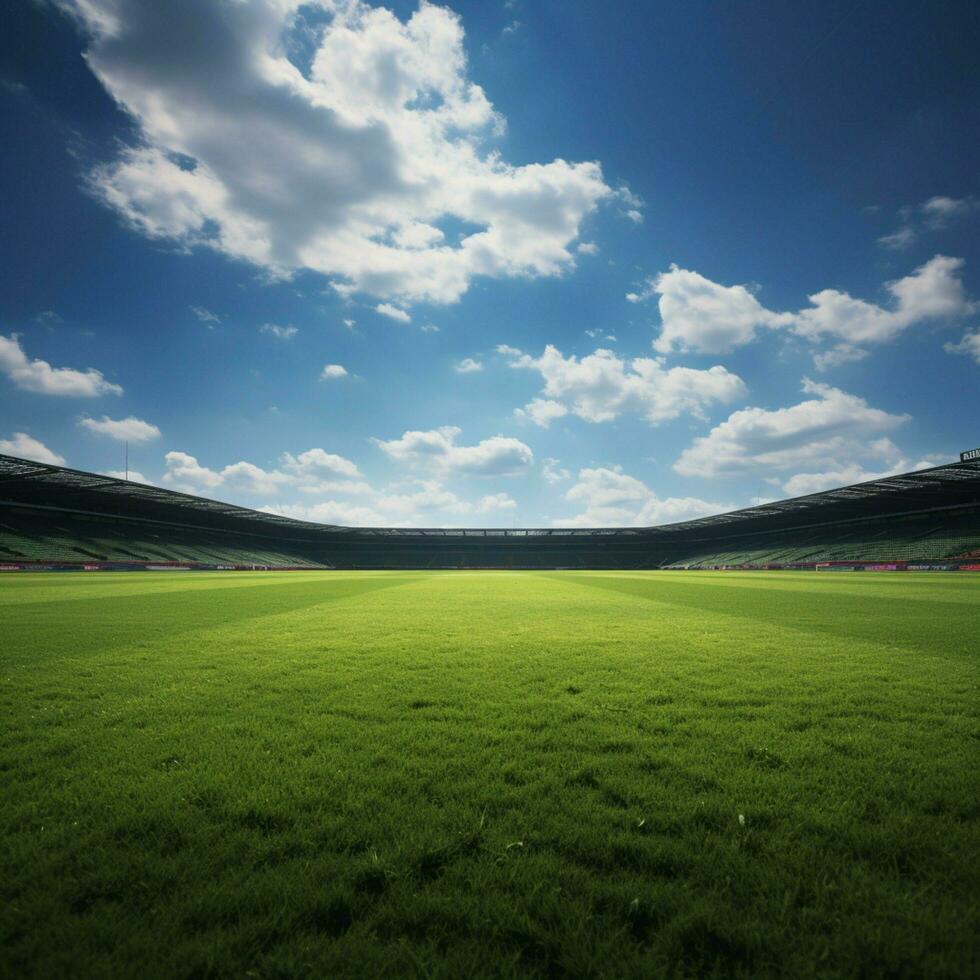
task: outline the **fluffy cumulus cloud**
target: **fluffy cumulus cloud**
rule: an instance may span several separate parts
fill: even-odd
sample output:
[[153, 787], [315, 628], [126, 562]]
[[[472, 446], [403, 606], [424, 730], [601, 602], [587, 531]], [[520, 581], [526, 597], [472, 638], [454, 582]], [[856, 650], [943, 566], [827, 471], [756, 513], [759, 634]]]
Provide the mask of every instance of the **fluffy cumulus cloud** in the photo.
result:
[[782, 488], [790, 497], [818, 493], [825, 490], [879, 479], [899, 473], [935, 465], [932, 460], [923, 460], [913, 463], [903, 457], [896, 446], [886, 438], [872, 443], [866, 450], [866, 457], [880, 463], [879, 468], [874, 468], [858, 463], [850, 463], [819, 472], [799, 473], [781, 483]]
[[527, 471], [533, 461], [533, 453], [529, 446], [515, 438], [498, 435], [485, 439], [474, 445], [459, 445], [456, 440], [462, 430], [454, 426], [446, 426], [425, 431], [406, 431], [400, 438], [388, 441], [374, 440], [377, 446], [392, 459], [446, 472], [477, 476], [492, 476], [515, 475]]
[[552, 422], [568, 415], [569, 409], [561, 402], [549, 399], [534, 398], [522, 408], [515, 409], [515, 415], [519, 418], [526, 418], [542, 428], [549, 428]]
[[475, 373], [483, 371], [484, 367], [482, 363], [472, 358], [465, 358], [454, 365], [454, 372], [462, 374]]
[[165, 472], [163, 478], [164, 484], [189, 493], [238, 492], [248, 494], [274, 495], [287, 488], [291, 488], [308, 493], [340, 490], [344, 492], [360, 492], [366, 485], [358, 481], [360, 472], [354, 463], [339, 455], [328, 453], [320, 448], [313, 448], [296, 456], [285, 452], [281, 458], [281, 468], [268, 470], [246, 461], [239, 461], [217, 470], [201, 465], [195, 457], [179, 451], [168, 452], [165, 457]]
[[[706, 477], [744, 473], [759, 474], [779, 484], [789, 493], [810, 491], [800, 488], [838, 485], [838, 474], [870, 473], [869, 480], [883, 469], [894, 472], [909, 466], [886, 434], [904, 425], [909, 416], [892, 414], [870, 406], [864, 399], [825, 384], [804, 380], [803, 392], [811, 397], [789, 407], [772, 410], [754, 407], [739, 410], [683, 451], [673, 468], [682, 475]], [[878, 464], [870, 469], [862, 467], [869, 462]]]
[[320, 376], [322, 380], [334, 380], [346, 377], [348, 373], [345, 367], [339, 364], [326, 364], [323, 368]]
[[962, 339], [957, 343], [948, 343], [943, 346], [947, 353], [966, 355], [973, 358], [980, 365], [980, 331], [966, 332]]
[[64, 457], [50, 449], [40, 441], [23, 432], [16, 432], [11, 439], [0, 439], [0, 453], [47, 464], [62, 466], [66, 464]]
[[[261, 510], [321, 523], [366, 526], [449, 526], [464, 523], [478, 524], [517, 507], [517, 502], [507, 492], [494, 492], [467, 499], [447, 487], [442, 478], [459, 473], [486, 476], [513, 471], [493, 439], [472, 447], [455, 446], [452, 438], [457, 430], [448, 432], [450, 458], [456, 450], [465, 453], [463, 459], [453, 458], [429, 468], [439, 475], [405, 480], [379, 487], [371, 484], [352, 460], [317, 447], [298, 454], [283, 453], [276, 468], [266, 469], [244, 460], [214, 470], [187, 453], [173, 451], [166, 454], [162, 485], [181, 491], [224, 499], [266, 497]], [[405, 452], [399, 458], [411, 462], [412, 452]], [[149, 483], [140, 475], [129, 474], [130, 478]], [[419, 433], [406, 433], [406, 444], [411, 438]]]
[[504, 492], [498, 492], [498, 493], [486, 495], [480, 498], [475, 507], [476, 512], [482, 514], [488, 514], [496, 512], [514, 510], [517, 506], [517, 502], [508, 494]]
[[361, 474], [355, 463], [337, 454], [328, 453], [321, 448], [313, 448], [295, 456], [285, 452], [282, 457], [284, 468], [292, 473], [305, 478], [359, 478]]
[[556, 458], [546, 458], [542, 466], [542, 477], [550, 484], [555, 484], [568, 479], [571, 475], [569, 470], [561, 466], [561, 462]]
[[[353, 0], [241, 0], [235, 3], [147, 3], [142, 0], [60, 0], [78, 19], [89, 37], [85, 60], [108, 92], [138, 125], [139, 141], [90, 174], [91, 189], [143, 234], [188, 246], [205, 245], [282, 277], [306, 268], [327, 275], [341, 293], [363, 292], [385, 300], [445, 303], [459, 299], [475, 276], [553, 276], [572, 268], [581, 221], [605, 199], [632, 202], [627, 190], [613, 191], [596, 162], [507, 163], [492, 147], [505, 125], [481, 88], [468, 77], [462, 23], [451, 10], [425, 2], [404, 22], [389, 10]], [[629, 217], [642, 217], [633, 205]]]
[[878, 343], [890, 340], [911, 326], [931, 320], [965, 315], [973, 309], [958, 274], [964, 263], [962, 259], [937, 255], [906, 277], [887, 283], [885, 288], [891, 299], [889, 306], [885, 307], [852, 297], [848, 293], [832, 289], [825, 289], [808, 297], [812, 306], [796, 314], [793, 329], [799, 335], [815, 341], [827, 336], [839, 338], [848, 343]]
[[513, 510], [517, 505], [515, 500], [503, 492], [484, 496], [475, 503], [470, 503], [444, 487], [439, 481], [420, 481], [412, 485], [378, 490], [371, 488], [357, 495], [357, 500], [331, 498], [311, 504], [271, 504], [260, 508], [267, 512], [319, 523], [353, 526], [392, 527], [446, 526], [478, 522], [490, 515]]
[[501, 345], [496, 349], [508, 359], [511, 367], [539, 372], [544, 382], [541, 396], [526, 405], [522, 412], [536, 424], [546, 427], [553, 420], [569, 413], [590, 422], [610, 421], [623, 414], [637, 414], [653, 425], [688, 413], [702, 419], [709, 405], [731, 402], [745, 394], [746, 389], [740, 378], [719, 365], [703, 370], [680, 367], [666, 368], [663, 358], [622, 358], [603, 348], [581, 358], [573, 355], [566, 357], [554, 346], [548, 345], [540, 357], [533, 357], [515, 348]]
[[23, 349], [16, 333], [8, 337], [0, 336], [0, 371], [18, 387], [28, 391], [47, 395], [73, 397], [96, 397], [106, 394], [122, 394], [123, 390], [119, 385], [107, 381], [99, 370], [92, 368], [81, 370], [70, 368], [54, 368], [46, 360], [29, 358]]
[[577, 481], [565, 494], [565, 499], [582, 509], [574, 517], [555, 519], [552, 525], [560, 527], [649, 526], [683, 521], [731, 510], [734, 505], [695, 498], [660, 498], [642, 481], [623, 472], [621, 467], [599, 467], [579, 470]]
[[87, 417], [81, 418], [78, 423], [80, 427], [92, 433], [122, 441], [137, 443], [144, 443], [159, 437], [161, 433], [157, 426], [132, 416], [122, 419], [112, 419], [104, 415], [100, 420]]
[[163, 481], [167, 485], [184, 492], [193, 493], [213, 492], [217, 490], [234, 491], [250, 494], [270, 494], [278, 492], [281, 487], [292, 481], [289, 476], [278, 471], [267, 471], [251, 463], [243, 461], [225, 466], [222, 470], [216, 471], [201, 465], [195, 457], [179, 451], [171, 451], [166, 454]]
[[688, 350], [716, 354], [730, 352], [733, 348], [752, 342], [758, 329], [788, 326], [792, 319], [789, 314], [771, 312], [761, 305], [749, 289], [742, 285], [726, 286], [711, 281], [698, 273], [672, 265], [670, 270], [648, 281], [641, 292], [628, 294], [627, 299], [638, 303], [656, 294], [663, 327], [653, 346], [659, 351]]
[[[836, 363], [856, 359], [857, 345], [886, 342], [916, 324], [966, 315], [977, 307], [969, 302], [959, 275], [964, 260], [937, 255], [907, 276], [884, 284], [890, 301], [884, 306], [854, 297], [843, 291], [826, 288], [807, 297], [811, 305], [796, 312], [775, 312], [764, 307], [747, 287], [741, 285], [727, 286], [713, 282], [698, 273], [672, 266], [670, 271], [648, 280], [640, 290], [626, 296], [638, 304], [657, 295], [662, 327], [653, 347], [664, 353], [676, 350], [718, 354], [751, 343], [762, 329], [787, 329], [815, 344], [827, 338], [839, 340], [846, 347], [837, 349]], [[822, 366], [832, 366], [836, 357], [831, 353]]]

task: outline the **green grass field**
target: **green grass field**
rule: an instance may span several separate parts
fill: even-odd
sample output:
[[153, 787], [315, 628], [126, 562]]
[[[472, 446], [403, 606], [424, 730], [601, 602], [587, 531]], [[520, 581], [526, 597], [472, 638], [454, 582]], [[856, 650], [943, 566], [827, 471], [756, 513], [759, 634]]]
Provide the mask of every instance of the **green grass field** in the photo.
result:
[[0, 975], [12, 977], [624, 977], [628, 976], [977, 977], [979, 925], [980, 576], [777, 573], [332, 573], [10, 575], [0, 579], [2, 891]]

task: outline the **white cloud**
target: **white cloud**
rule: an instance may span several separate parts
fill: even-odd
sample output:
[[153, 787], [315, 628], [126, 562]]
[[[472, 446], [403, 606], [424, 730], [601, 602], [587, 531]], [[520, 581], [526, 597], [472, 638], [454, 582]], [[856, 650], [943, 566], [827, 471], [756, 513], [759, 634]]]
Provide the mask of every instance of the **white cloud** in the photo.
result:
[[402, 526], [399, 521], [392, 521], [388, 515], [371, 506], [330, 499], [312, 505], [298, 504], [273, 504], [263, 506], [259, 509], [265, 512], [300, 520], [330, 525], [371, 527]]
[[618, 467], [585, 468], [579, 471], [577, 483], [566, 492], [565, 499], [584, 508], [575, 517], [553, 520], [554, 527], [567, 527], [649, 526], [688, 520], [733, 509], [731, 504], [707, 501], [697, 498], [660, 498], [641, 481], [625, 473]]
[[156, 485], [153, 481], [144, 476], [141, 472], [133, 470], [126, 471], [124, 470], [106, 470], [103, 475], [116, 479], [132, 482], [144, 484], [152, 486]]
[[64, 458], [46, 446], [38, 440], [23, 432], [15, 432], [12, 439], [6, 440], [0, 440], [0, 453], [51, 465], [64, 466], [66, 462]]
[[445, 526], [446, 518], [452, 525], [459, 525], [461, 516], [477, 517], [515, 509], [518, 504], [507, 494], [502, 492], [483, 496], [474, 505], [459, 497], [436, 480], [412, 481], [409, 488], [403, 487], [378, 490], [365, 486], [357, 492], [358, 502], [331, 499], [311, 504], [289, 504], [267, 505], [262, 510], [300, 519], [332, 524], [341, 524], [353, 526]]
[[698, 273], [672, 265], [669, 271], [649, 280], [641, 293], [632, 295], [635, 303], [655, 294], [660, 296], [658, 304], [663, 327], [653, 347], [665, 354], [673, 350], [690, 350], [714, 354], [724, 353], [752, 341], [758, 329], [783, 327], [792, 322], [791, 315], [774, 313], [763, 307], [749, 290], [743, 285], [726, 286], [713, 282]]
[[289, 480], [277, 471], [266, 471], [255, 465], [245, 461], [241, 461], [225, 467], [221, 472], [222, 485], [231, 490], [238, 490], [248, 493], [275, 493]]
[[970, 312], [974, 307], [967, 300], [963, 286], [957, 274], [964, 264], [962, 259], [937, 255], [906, 277], [885, 284], [892, 301], [890, 309], [852, 297], [847, 293], [828, 288], [808, 297], [812, 306], [796, 314], [793, 328], [796, 333], [810, 340], [818, 340], [826, 335], [839, 337], [849, 343], [875, 343], [887, 341], [913, 325], [932, 319], [961, 316]]
[[32, 392], [56, 396], [79, 397], [96, 397], [106, 394], [123, 394], [122, 387], [106, 380], [100, 371], [90, 368], [83, 371], [70, 368], [54, 368], [46, 361], [39, 359], [29, 359], [22, 348], [17, 333], [7, 337], [0, 335], [0, 370], [18, 387]]
[[116, 420], [103, 416], [101, 420], [85, 417], [81, 418], [78, 422], [79, 426], [92, 433], [109, 437], [121, 441], [127, 441], [135, 443], [144, 443], [159, 437], [161, 433], [157, 426], [132, 416]]
[[375, 492], [371, 485], [362, 480], [354, 480], [342, 479], [336, 480], [325, 479], [321, 480], [310, 480], [310, 482], [300, 483], [297, 488], [299, 492], [309, 496], [322, 496], [326, 494], [355, 495], [361, 498], [367, 498]]
[[217, 324], [221, 322], [222, 317], [206, 308], [201, 306], [191, 306], [190, 308], [198, 320], [206, 325], [211, 329]]
[[932, 229], [941, 229], [952, 219], [965, 216], [980, 210], [980, 199], [972, 197], [957, 199], [942, 195], [938, 195], [930, 198], [921, 205], [920, 210], [926, 221]]
[[348, 329], [352, 329], [356, 326], [356, 321], [350, 318], [345, 318], [342, 322]]
[[440, 328], [436, 325], [431, 323], [427, 323], [422, 325], [420, 329], [424, 333], [436, 333], [440, 331]]
[[497, 350], [509, 358], [511, 367], [538, 371], [544, 380], [543, 397], [528, 404], [523, 411], [541, 426], [560, 414], [558, 405], [588, 422], [605, 422], [624, 414], [636, 414], [655, 424], [689, 413], [702, 418], [708, 405], [730, 402], [744, 395], [745, 387], [740, 378], [718, 365], [703, 371], [681, 367], [665, 368], [663, 358], [637, 358], [626, 360], [608, 350], [600, 349], [580, 359], [575, 354], [566, 358], [555, 346], [548, 345], [540, 357], [536, 358], [502, 344]]
[[[517, 504], [506, 492], [488, 493], [472, 502], [451, 491], [437, 478], [412, 479], [378, 489], [368, 482], [353, 461], [318, 447], [298, 454], [282, 453], [279, 469], [267, 470], [243, 460], [216, 470], [205, 466], [184, 452], [168, 452], [163, 484], [189, 493], [216, 496], [221, 500], [243, 495], [281, 496], [287, 492], [300, 494], [313, 501], [300, 503], [284, 498], [283, 502], [266, 504], [260, 509], [305, 520], [366, 526], [437, 526], [458, 525], [462, 516], [474, 519], [515, 509]], [[463, 452], [464, 457], [436, 467], [437, 471], [489, 475], [494, 468], [492, 456], [500, 448], [488, 439], [477, 447], [450, 446], [450, 456]], [[477, 451], [484, 453], [485, 459], [467, 458]], [[131, 479], [146, 480], [131, 473]]]
[[582, 242], [577, 247], [576, 251], [581, 254], [592, 256], [598, 255], [600, 250], [598, 245], [593, 242]]
[[62, 316], [55, 311], [51, 310], [45, 310], [35, 316], [34, 321], [42, 326], [53, 327], [62, 324], [64, 321]]
[[281, 340], [288, 340], [294, 337], [298, 332], [298, 328], [292, 325], [283, 326], [275, 323], [264, 323], [259, 327], [259, 331], [270, 335]]
[[477, 513], [483, 514], [506, 510], [512, 510], [517, 508], [517, 502], [510, 495], [504, 492], [497, 492], [499, 493], [483, 496], [477, 503], [475, 509]]
[[171, 451], [166, 454], [165, 459], [166, 472], [163, 477], [163, 482], [174, 486], [181, 491], [192, 493], [199, 492], [204, 489], [213, 489], [221, 485], [223, 479], [221, 474], [206, 467], [202, 467], [194, 457], [178, 451]]
[[462, 374], [473, 373], [483, 371], [483, 364], [471, 358], [465, 358], [454, 365], [454, 372]]
[[980, 331], [966, 332], [962, 339], [957, 343], [945, 343], [944, 350], [949, 353], [956, 354], [960, 354], [972, 357], [980, 365]]
[[554, 484], [564, 481], [570, 477], [570, 473], [568, 469], [561, 467], [560, 460], [553, 458], [546, 458], [542, 466], [542, 477], [550, 484]]
[[411, 317], [405, 310], [388, 303], [382, 303], [375, 306], [375, 311], [382, 315], [401, 323], [407, 324], [411, 322]]
[[917, 235], [914, 229], [910, 226], [905, 225], [901, 227], [894, 232], [877, 238], [877, 244], [884, 248], [892, 250], [902, 250], [911, 246], [917, 240]]
[[980, 199], [973, 197], [958, 199], [943, 195], [937, 195], [916, 206], [905, 206], [899, 210], [898, 215], [900, 222], [899, 226], [894, 232], [880, 237], [876, 242], [882, 247], [893, 250], [901, 250], [913, 245], [924, 231], [941, 231], [952, 221], [980, 210]]
[[617, 188], [615, 195], [620, 206], [619, 213], [635, 223], [640, 223], [644, 220], [642, 210], [645, 206], [645, 202], [641, 197], [630, 190], [624, 183]]
[[[826, 490], [879, 479], [898, 473], [905, 472], [913, 468], [909, 461], [899, 456], [892, 464], [881, 470], [870, 470], [857, 463], [852, 463], [822, 472], [800, 473], [783, 482], [782, 487], [790, 497], [816, 493]], [[897, 447], [891, 447], [897, 451]]]
[[[258, 266], [275, 277], [306, 269], [330, 276], [341, 293], [363, 292], [388, 301], [449, 303], [459, 299], [475, 277], [553, 277], [574, 267], [572, 251], [583, 219], [604, 200], [628, 202], [633, 221], [641, 215], [626, 190], [612, 191], [596, 162], [508, 164], [492, 147], [505, 125], [480, 87], [469, 80], [461, 20], [452, 11], [426, 2], [404, 23], [389, 10], [353, 0], [306, 6], [297, 0], [260, 0], [230, 4], [148, 4], [140, 0], [62, 0], [89, 32], [86, 63], [138, 126], [141, 141], [89, 175], [92, 190], [146, 236], [173, 240], [185, 247], [203, 245]], [[290, 62], [289, 38], [300, 33], [316, 42], [311, 61]], [[449, 240], [440, 225], [449, 221], [477, 227], [456, 240]], [[313, 23], [332, 13], [326, 25]]]
[[337, 364], [326, 364], [322, 369], [320, 377], [324, 380], [337, 379], [345, 377], [349, 374], [344, 366]]
[[868, 350], [845, 343], [841, 343], [826, 351], [813, 353], [813, 361], [816, 369], [821, 372], [846, 363], [861, 361], [870, 355]]
[[445, 426], [438, 429], [425, 431], [407, 431], [398, 439], [387, 441], [374, 439], [375, 444], [391, 458], [401, 462], [421, 464], [428, 468], [479, 476], [497, 476], [521, 473], [527, 470], [533, 461], [533, 453], [526, 444], [514, 438], [496, 435], [471, 446], [456, 445], [456, 438], [462, 430], [453, 426]]
[[692, 271], [672, 266], [669, 271], [646, 280], [639, 290], [627, 294], [627, 299], [638, 304], [656, 295], [663, 327], [653, 346], [663, 354], [676, 350], [718, 354], [752, 342], [760, 329], [788, 329], [812, 342], [835, 336], [850, 345], [886, 342], [911, 326], [931, 320], [965, 315], [977, 307], [969, 302], [958, 274], [964, 260], [937, 255], [906, 277], [884, 284], [892, 302], [886, 307], [852, 297], [849, 293], [828, 288], [808, 296], [811, 306], [794, 313], [772, 311], [763, 306], [745, 285], [724, 286]]
[[364, 495], [373, 493], [371, 487], [362, 480], [360, 472], [355, 463], [339, 455], [328, 453], [320, 448], [313, 448], [297, 455], [283, 453], [281, 459], [282, 469], [266, 470], [246, 461], [240, 461], [217, 470], [202, 466], [196, 458], [181, 452], [168, 452], [165, 458], [166, 470], [162, 480], [166, 484], [189, 493], [216, 492], [272, 495], [287, 489], [294, 489], [306, 494], [333, 493]]
[[212, 492], [218, 489], [253, 494], [270, 494], [278, 492], [282, 487], [292, 482], [292, 477], [279, 471], [267, 471], [251, 463], [243, 461], [228, 465], [219, 471], [212, 470], [199, 464], [196, 458], [180, 451], [171, 451], [166, 454], [163, 482], [185, 492], [191, 493]]
[[515, 409], [514, 415], [519, 418], [527, 418], [540, 427], [549, 428], [552, 421], [566, 416], [570, 410], [561, 402], [548, 399], [534, 398], [522, 408]]
[[360, 471], [354, 462], [336, 454], [328, 453], [321, 448], [313, 448], [295, 456], [287, 452], [282, 455], [282, 461], [285, 469], [305, 479], [342, 478], [360, 478]]
[[898, 455], [895, 446], [881, 436], [908, 421], [908, 415], [894, 415], [868, 405], [865, 400], [832, 387], [805, 379], [802, 390], [812, 397], [793, 406], [772, 410], [754, 407], [738, 410], [682, 452], [673, 469], [685, 476], [713, 477], [724, 474], [757, 471], [768, 476], [789, 470], [799, 470], [816, 465], [823, 471], [839, 469], [862, 459]]

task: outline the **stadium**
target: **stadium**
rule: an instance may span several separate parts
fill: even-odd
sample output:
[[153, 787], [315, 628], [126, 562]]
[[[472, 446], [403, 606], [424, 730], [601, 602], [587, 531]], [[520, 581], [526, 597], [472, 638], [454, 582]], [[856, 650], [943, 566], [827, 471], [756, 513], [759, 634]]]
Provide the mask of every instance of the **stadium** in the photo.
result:
[[980, 570], [980, 460], [965, 452], [959, 462], [676, 524], [646, 528], [541, 529], [434, 529], [360, 528], [318, 525], [117, 479], [0, 455], [0, 560], [8, 569], [45, 567], [65, 569], [452, 569], [783, 569]]
[[359, 528], [313, 524], [151, 486], [3, 455], [0, 464], [0, 618], [2, 622], [6, 860], [3, 965], [10, 975], [73, 976], [175, 976], [715, 977], [972, 976], [977, 922], [976, 635], [980, 559], [980, 461], [967, 452], [959, 462], [681, 523], [646, 528], [528, 529]]
[[17, 0], [0, 6], [0, 955], [4, 980], [980, 980], [980, 447], [980, 200], [980, 2], [739, 3], [445, 0]]

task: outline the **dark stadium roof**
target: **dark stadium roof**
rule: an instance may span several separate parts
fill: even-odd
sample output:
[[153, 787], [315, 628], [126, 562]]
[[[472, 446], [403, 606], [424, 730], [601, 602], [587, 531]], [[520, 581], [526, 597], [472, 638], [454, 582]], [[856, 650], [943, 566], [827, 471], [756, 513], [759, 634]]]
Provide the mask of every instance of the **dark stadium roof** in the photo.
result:
[[70, 506], [72, 501], [82, 509], [94, 509], [80, 505], [87, 501], [110, 506], [121, 498], [151, 504], [164, 504], [187, 513], [242, 517], [272, 525], [303, 525], [314, 529], [326, 526], [296, 520], [162, 488], [155, 486], [8, 456], [0, 454], [0, 500], [4, 500], [11, 488], [22, 489], [29, 487], [45, 493], [45, 503], [56, 506]]
[[882, 514], [980, 504], [980, 460], [962, 461], [679, 523], [643, 528], [530, 528], [516, 529], [360, 528], [312, 523], [139, 483], [0, 454], [0, 503], [16, 503], [196, 525], [216, 523], [255, 533], [376, 536], [401, 537], [483, 537], [506, 538], [592, 536], [627, 537], [673, 535], [697, 536], [700, 530], [715, 532], [728, 528], [735, 534], [751, 525], [783, 526], [855, 519]]

